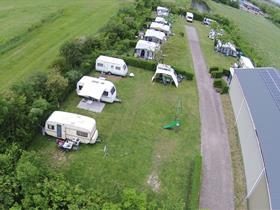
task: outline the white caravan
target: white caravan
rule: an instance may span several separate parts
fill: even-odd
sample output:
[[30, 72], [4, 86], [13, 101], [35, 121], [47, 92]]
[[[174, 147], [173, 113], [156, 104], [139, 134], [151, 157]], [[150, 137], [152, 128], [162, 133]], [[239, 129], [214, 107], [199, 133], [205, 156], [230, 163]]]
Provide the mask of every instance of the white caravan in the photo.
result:
[[116, 58], [105, 56], [99, 56], [96, 61], [96, 70], [100, 72], [109, 73], [120, 76], [126, 76], [128, 72], [128, 68], [124, 60]]
[[165, 7], [158, 6], [157, 9], [157, 15], [160, 16], [168, 16], [169, 14], [169, 9]]
[[150, 60], [155, 58], [156, 53], [160, 50], [160, 45], [157, 43], [151, 42], [144, 40], [139, 40], [136, 45], [135, 50], [135, 55], [138, 57], [148, 59]]
[[172, 80], [176, 87], [178, 87], [178, 79], [175, 71], [170, 65], [162, 64], [158, 64], [157, 67], [156, 71], [152, 78], [152, 81], [156, 80], [154, 79], [159, 79], [163, 81], [166, 79], [167, 80]]
[[112, 103], [117, 100], [117, 93], [116, 88], [112, 82], [108, 81], [104, 78], [98, 78], [87, 76], [83, 76], [78, 82], [76, 87], [76, 91], [78, 95], [88, 99], [105, 102]]
[[92, 118], [80, 115], [73, 113], [64, 112], [60, 111], [56, 111], [51, 114], [51, 115], [47, 120], [45, 124], [45, 132], [49, 135], [57, 138], [64, 139], [70, 139], [79, 138], [82, 144], [83, 143], [89, 144], [87, 143], [93, 144], [95, 143], [98, 137], [98, 131], [96, 128], [96, 121]]
[[239, 68], [250, 69], [251, 69], [255, 68], [251, 61], [248, 57], [242, 56], [240, 56], [239, 63]]
[[153, 42], [160, 44], [161, 44], [166, 40], [166, 36], [163, 32], [154, 30], [155, 29], [147, 29], [145, 33], [144, 38], [146, 41]]
[[152, 29], [163, 32], [163, 34], [164, 32], [166, 36], [169, 36], [171, 32], [170, 27], [169, 25], [165, 25], [160, 23], [154, 22], [152, 22], [150, 26], [150, 29]]
[[167, 23], [169, 22], [164, 19], [166, 18], [161, 17], [156, 17], [154, 22], [160, 23], [166, 25], [170, 25]]
[[186, 15], [186, 20], [189, 22], [193, 22], [193, 17], [194, 17], [193, 13], [189, 12], [187, 12]]

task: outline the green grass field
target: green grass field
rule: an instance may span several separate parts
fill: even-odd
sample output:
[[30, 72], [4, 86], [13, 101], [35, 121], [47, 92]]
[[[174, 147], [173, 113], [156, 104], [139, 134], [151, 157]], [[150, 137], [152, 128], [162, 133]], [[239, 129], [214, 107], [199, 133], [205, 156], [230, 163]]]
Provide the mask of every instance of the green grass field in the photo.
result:
[[208, 1], [209, 5], [213, 11], [213, 13], [217, 13], [225, 16], [233, 20], [235, 24], [239, 27], [241, 34], [252, 46], [257, 51], [259, 55], [263, 57], [265, 62], [267, 66], [271, 66], [276, 67], [280, 70], [280, 44], [279, 40], [280, 34], [280, 28], [275, 25], [271, 22], [263, 17], [257, 16], [222, 4], [218, 4], [212, 1]]
[[[32, 149], [41, 153], [49, 164], [66, 175], [71, 182], [80, 184], [86, 188], [91, 187], [104, 192], [110, 193], [117, 186], [133, 187], [140, 191], [152, 192], [160, 182], [159, 192], [149, 194], [163, 204], [173, 206], [186, 201], [189, 188], [191, 165], [194, 157], [200, 153], [200, 129], [197, 91], [195, 81], [183, 81], [178, 88], [172, 85], [164, 86], [163, 84], [151, 82], [153, 72], [135, 68], [129, 66], [129, 70], [135, 74], [135, 78], [112, 79], [117, 87], [118, 95], [123, 102], [119, 104], [107, 104], [101, 115], [76, 108], [80, 99], [74, 91], [60, 109], [89, 116], [96, 119], [102, 143], [94, 145], [83, 145], [79, 151], [64, 154], [56, 148], [54, 141], [47, 141], [48, 137], [39, 137], [33, 144]], [[171, 38], [165, 46], [165, 51], [169, 52], [165, 63], [179, 66], [193, 73], [186, 37], [176, 36]], [[178, 115], [182, 122], [181, 127], [177, 130], [165, 130], [161, 127], [174, 120], [178, 100], [182, 101], [182, 110]], [[184, 22], [177, 18], [174, 31], [184, 31]], [[174, 42], [182, 47], [180, 53], [171, 54]], [[109, 154], [106, 158], [103, 151], [105, 145], [107, 145]], [[156, 181], [152, 184], [148, 184], [148, 180], [152, 178]]]
[[[110, 18], [117, 12], [121, 4], [125, 0], [106, 0], [102, 1], [94, 0], [82, 0], [78, 1], [70, 0], [41, 0], [37, 1], [29, 0], [17, 0], [13, 1], [3, 0], [0, 4], [0, 25], [1, 29], [0, 42], [0, 91], [8, 88], [10, 85], [19, 80], [27, 77], [34, 72], [39, 71], [45, 71], [52, 62], [57, 57], [59, 48], [65, 41], [85, 35], [90, 35], [94, 34], [107, 23]], [[10, 42], [14, 37], [16, 40]]]

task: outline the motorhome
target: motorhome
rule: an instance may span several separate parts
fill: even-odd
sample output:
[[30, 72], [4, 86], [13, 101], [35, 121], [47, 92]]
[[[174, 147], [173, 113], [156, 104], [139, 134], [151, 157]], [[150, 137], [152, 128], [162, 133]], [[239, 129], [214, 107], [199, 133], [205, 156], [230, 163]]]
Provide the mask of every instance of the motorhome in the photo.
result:
[[89, 144], [95, 144], [98, 138], [98, 131], [96, 128], [96, 123], [95, 119], [85, 116], [73, 113], [58, 111], [54, 111], [47, 120], [45, 124], [45, 131], [48, 135], [61, 139], [70, 139], [79, 138], [80, 142], [82, 143]]
[[193, 13], [189, 12], [187, 12], [186, 15], [186, 20], [189, 22], [193, 22], [193, 17], [194, 17]]
[[128, 68], [124, 60], [120, 59], [101, 55], [101, 56], [98, 57], [96, 61], [96, 70], [100, 72], [108, 73], [120, 76], [126, 76], [128, 72]]
[[107, 80], [104, 78], [98, 78], [87, 76], [83, 76], [78, 82], [76, 86], [76, 91], [78, 95], [87, 99], [106, 102], [109, 103], [113, 103], [117, 98], [117, 91], [115, 86], [112, 82]]
[[244, 56], [240, 56], [239, 63], [239, 68], [247, 69], [251, 69], [255, 68], [252, 62], [249, 58]]

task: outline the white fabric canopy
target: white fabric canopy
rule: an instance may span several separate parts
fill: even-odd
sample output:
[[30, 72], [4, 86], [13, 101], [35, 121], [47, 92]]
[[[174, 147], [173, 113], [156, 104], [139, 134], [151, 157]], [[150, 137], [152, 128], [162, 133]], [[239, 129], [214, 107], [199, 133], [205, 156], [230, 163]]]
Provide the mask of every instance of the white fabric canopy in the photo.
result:
[[78, 94], [80, 96], [86, 97], [90, 97], [95, 99], [99, 101], [100, 101], [101, 98], [105, 90], [105, 86], [101, 86], [95, 85], [87, 84], [85, 85], [84, 85], [82, 89]]

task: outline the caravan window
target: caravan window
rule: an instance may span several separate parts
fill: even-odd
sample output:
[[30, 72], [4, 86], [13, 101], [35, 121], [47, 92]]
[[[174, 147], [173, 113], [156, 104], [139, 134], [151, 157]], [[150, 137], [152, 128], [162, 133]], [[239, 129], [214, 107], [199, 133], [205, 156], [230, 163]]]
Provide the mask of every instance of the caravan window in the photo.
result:
[[79, 90], [80, 90], [84, 87], [82, 85], [79, 85]]
[[112, 96], [115, 92], [115, 88], [113, 87], [110, 92], [111, 92]]
[[127, 66], [125, 65], [124, 64], [123, 69], [126, 70]]
[[54, 130], [55, 128], [55, 126], [50, 124], [49, 123], [47, 127], [49, 128], [47, 129]]
[[97, 63], [97, 66], [102, 67], [103, 67], [103, 64], [101, 63]]
[[103, 96], [108, 96], [108, 92], [106, 91], [104, 91], [103, 94]]
[[117, 70], [121, 70], [121, 68], [117, 66], [114, 68]]
[[79, 136], [84, 137], [88, 137], [88, 133], [80, 131], [78, 131], [75, 133]]

